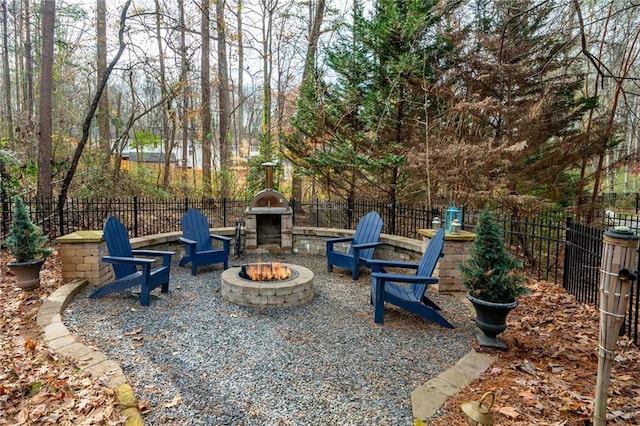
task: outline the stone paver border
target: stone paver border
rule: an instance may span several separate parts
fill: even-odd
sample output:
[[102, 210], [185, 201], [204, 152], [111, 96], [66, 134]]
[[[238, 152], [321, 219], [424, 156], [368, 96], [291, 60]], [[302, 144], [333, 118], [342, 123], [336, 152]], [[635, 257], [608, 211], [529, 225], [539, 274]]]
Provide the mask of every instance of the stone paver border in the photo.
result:
[[77, 341], [64, 324], [62, 318], [63, 311], [73, 298], [78, 293], [89, 283], [85, 280], [76, 280], [62, 286], [55, 291], [44, 301], [37, 314], [36, 321], [42, 330], [45, 342], [52, 351], [58, 355], [74, 360], [83, 370], [89, 373], [94, 380], [104, 381], [109, 388], [113, 389], [120, 409], [126, 417], [125, 425], [130, 426], [144, 425], [143, 419], [137, 408], [138, 404], [132, 387], [128, 382], [119, 364], [109, 359], [104, 353]]

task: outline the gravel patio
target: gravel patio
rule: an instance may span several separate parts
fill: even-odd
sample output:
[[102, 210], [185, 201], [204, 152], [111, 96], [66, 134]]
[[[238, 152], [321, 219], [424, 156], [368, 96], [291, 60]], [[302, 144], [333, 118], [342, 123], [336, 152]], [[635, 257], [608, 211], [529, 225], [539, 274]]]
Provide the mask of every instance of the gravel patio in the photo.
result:
[[[65, 324], [77, 338], [101, 350], [120, 364], [136, 392], [148, 425], [267, 425], [338, 424], [413, 425], [410, 396], [412, 390], [451, 366], [471, 349], [475, 328], [469, 307], [457, 297], [434, 294], [429, 296], [443, 308], [444, 314], [457, 328], [447, 329], [391, 306], [387, 306], [384, 325], [373, 323], [373, 309], [369, 302], [370, 277], [364, 270], [358, 282], [352, 282], [348, 272], [338, 268], [327, 274], [325, 257], [290, 254], [282, 256], [262, 255], [262, 261], [276, 260], [306, 266], [315, 273], [315, 297], [309, 304], [297, 307], [261, 310], [223, 302], [220, 292], [220, 268], [202, 268], [194, 278], [186, 268], [172, 267], [170, 293], [162, 294], [155, 290], [149, 307], [141, 307], [137, 296], [124, 292], [97, 299], [87, 299], [93, 289], [87, 287], [65, 310]], [[255, 256], [230, 260], [231, 266], [256, 261]]]

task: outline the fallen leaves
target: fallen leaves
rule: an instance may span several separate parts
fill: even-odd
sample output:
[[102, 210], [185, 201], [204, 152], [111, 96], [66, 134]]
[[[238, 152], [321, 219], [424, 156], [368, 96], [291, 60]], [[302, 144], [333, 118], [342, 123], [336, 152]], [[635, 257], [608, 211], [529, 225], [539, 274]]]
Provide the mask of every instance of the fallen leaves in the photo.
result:
[[[579, 303], [559, 286], [544, 282], [531, 282], [531, 294], [520, 299], [519, 306], [508, 316], [508, 327], [501, 337], [510, 348], [509, 352], [491, 352], [499, 358], [487, 372], [448, 400], [442, 410], [442, 415], [433, 419], [429, 424], [433, 426], [465, 425], [466, 421], [460, 409], [462, 402], [476, 400], [486, 391], [494, 391], [496, 398], [492, 410], [496, 425], [527, 425], [580, 426], [592, 424], [598, 361], [597, 352], [599, 336], [599, 316], [595, 307]], [[625, 337], [619, 337], [609, 391], [607, 425], [640, 424], [640, 350]], [[490, 351], [476, 346], [477, 351]]]
[[41, 273], [41, 287], [31, 294], [16, 288], [13, 276], [5, 268], [10, 255], [5, 251], [0, 251], [0, 352], [2, 359], [0, 366], [0, 424], [21, 425], [121, 425], [125, 421], [115, 403], [115, 399], [110, 389], [90, 378], [69, 361], [54, 356], [45, 345], [35, 318], [43, 299], [61, 285], [60, 263], [55, 256], [48, 258]]

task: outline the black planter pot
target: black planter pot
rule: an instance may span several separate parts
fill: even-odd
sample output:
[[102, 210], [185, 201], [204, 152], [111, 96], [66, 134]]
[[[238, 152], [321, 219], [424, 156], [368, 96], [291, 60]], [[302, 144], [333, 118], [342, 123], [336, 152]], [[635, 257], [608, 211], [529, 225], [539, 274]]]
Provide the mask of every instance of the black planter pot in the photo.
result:
[[40, 285], [39, 273], [46, 259], [39, 259], [34, 261], [22, 262], [11, 262], [7, 263], [7, 267], [13, 272], [16, 277], [16, 285], [23, 290], [27, 291], [37, 289]]
[[479, 299], [468, 293], [467, 297], [474, 306], [476, 313], [476, 326], [483, 332], [476, 335], [476, 340], [479, 345], [498, 349], [507, 351], [509, 347], [496, 337], [506, 329], [506, 319], [509, 312], [517, 306], [517, 300], [510, 303], [499, 303], [489, 302]]

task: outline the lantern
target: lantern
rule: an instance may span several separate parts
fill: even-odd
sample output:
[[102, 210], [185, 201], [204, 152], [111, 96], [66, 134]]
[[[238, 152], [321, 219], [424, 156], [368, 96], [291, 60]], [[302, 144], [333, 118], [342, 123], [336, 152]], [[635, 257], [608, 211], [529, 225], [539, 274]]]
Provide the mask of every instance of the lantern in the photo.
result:
[[460, 234], [461, 228], [461, 222], [456, 218], [452, 220], [451, 233], [454, 234]]
[[435, 230], [439, 230], [442, 226], [442, 224], [440, 218], [437, 216], [435, 216], [432, 221], [432, 229]]
[[453, 223], [454, 219], [457, 219], [461, 228], [462, 224], [462, 211], [454, 206], [452, 206], [445, 211], [445, 231], [449, 233], [453, 233]]
[[[467, 424], [475, 426], [482, 425], [494, 425], [494, 420], [492, 414], [490, 411], [495, 399], [495, 394], [492, 392], [486, 392], [479, 401], [466, 402], [461, 405], [461, 409], [467, 417]], [[482, 405], [489, 396], [491, 399], [489, 403]]]

